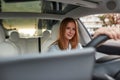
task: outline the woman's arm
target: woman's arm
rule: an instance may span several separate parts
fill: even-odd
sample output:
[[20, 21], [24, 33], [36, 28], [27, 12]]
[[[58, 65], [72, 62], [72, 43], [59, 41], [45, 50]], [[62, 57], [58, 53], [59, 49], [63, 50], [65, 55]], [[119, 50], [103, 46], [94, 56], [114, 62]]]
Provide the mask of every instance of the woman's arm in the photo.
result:
[[120, 27], [119, 27], [113, 26], [115, 27], [104, 27], [100, 28], [97, 30], [95, 32], [93, 37], [95, 37], [101, 34], [105, 34], [109, 36], [111, 39], [116, 39], [114, 40], [120, 39]]

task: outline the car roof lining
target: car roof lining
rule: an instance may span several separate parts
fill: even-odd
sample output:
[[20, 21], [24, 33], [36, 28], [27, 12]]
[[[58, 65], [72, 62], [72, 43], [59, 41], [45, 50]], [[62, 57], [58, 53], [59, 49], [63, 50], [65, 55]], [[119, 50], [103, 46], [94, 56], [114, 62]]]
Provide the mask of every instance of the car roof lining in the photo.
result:
[[[59, 20], [64, 18], [65, 17], [69, 17], [74, 16], [72, 17], [77, 18], [84, 14], [82, 11], [83, 9], [87, 9], [85, 10], [89, 9], [92, 10], [90, 9], [95, 9], [99, 6], [99, 2], [103, 0], [93, 1], [95, 0], [76, 0], [71, 2], [67, 0], [44, 0], [46, 1], [40, 0], [34, 0], [36, 1], [40, 1], [45, 4], [42, 4], [41, 11], [39, 12], [35, 12], [27, 11], [29, 12], [21, 11], [22, 12], [15, 11], [11, 11], [13, 12], [1, 10], [0, 17], [1, 19], [10, 18], [34, 18], [32, 17], [36, 18], [47, 19], [45, 18], [50, 19], [55, 19]], [[18, 2], [20, 1], [21, 4], [22, 1], [20, 0], [15, 1], [17, 0], [2, 0], [1, 5], [3, 5], [3, 3], [10, 4], [20, 3]], [[58, 10], [53, 8], [51, 9], [50, 10], [48, 6], [52, 7], [51, 6], [51, 3], [52, 5], [55, 1], [55, 4], [56, 2], [55, 7], [59, 7], [60, 9]], [[33, 2], [32, 0], [24, 0], [23, 3], [26, 1]], [[59, 5], [59, 6], [57, 5], [58, 3]], [[62, 9], [61, 7], [62, 4]], [[48, 17], [45, 17], [46, 16]]]

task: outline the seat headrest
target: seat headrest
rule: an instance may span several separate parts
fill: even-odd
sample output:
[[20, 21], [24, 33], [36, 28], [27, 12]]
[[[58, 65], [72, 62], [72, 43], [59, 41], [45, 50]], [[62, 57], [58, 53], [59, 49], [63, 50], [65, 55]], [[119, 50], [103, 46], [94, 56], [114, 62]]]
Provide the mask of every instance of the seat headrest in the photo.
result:
[[20, 37], [19, 38], [19, 33], [17, 32], [12, 32], [10, 36], [10, 39], [13, 41], [18, 41]]
[[50, 31], [47, 30], [43, 32], [43, 37], [46, 36], [44, 37], [49, 37], [50, 35]]
[[52, 39], [56, 40], [58, 37], [59, 28], [59, 24], [55, 24], [52, 28], [51, 37]]

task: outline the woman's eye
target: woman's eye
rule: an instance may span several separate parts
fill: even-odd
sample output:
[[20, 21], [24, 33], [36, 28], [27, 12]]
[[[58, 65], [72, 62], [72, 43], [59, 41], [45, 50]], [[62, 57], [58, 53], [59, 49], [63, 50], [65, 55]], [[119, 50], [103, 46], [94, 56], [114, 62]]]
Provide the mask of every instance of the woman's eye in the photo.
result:
[[70, 29], [68, 26], [66, 29]]
[[74, 30], [75, 30], [75, 28], [71, 29]]

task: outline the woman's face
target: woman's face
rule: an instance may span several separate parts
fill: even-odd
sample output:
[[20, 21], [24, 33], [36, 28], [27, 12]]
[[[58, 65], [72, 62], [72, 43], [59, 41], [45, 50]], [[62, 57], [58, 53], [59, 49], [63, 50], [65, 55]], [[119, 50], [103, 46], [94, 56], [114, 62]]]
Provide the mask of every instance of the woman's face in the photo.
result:
[[65, 32], [65, 38], [68, 40], [72, 39], [74, 37], [75, 33], [75, 23], [73, 22], [69, 22], [66, 27]]

